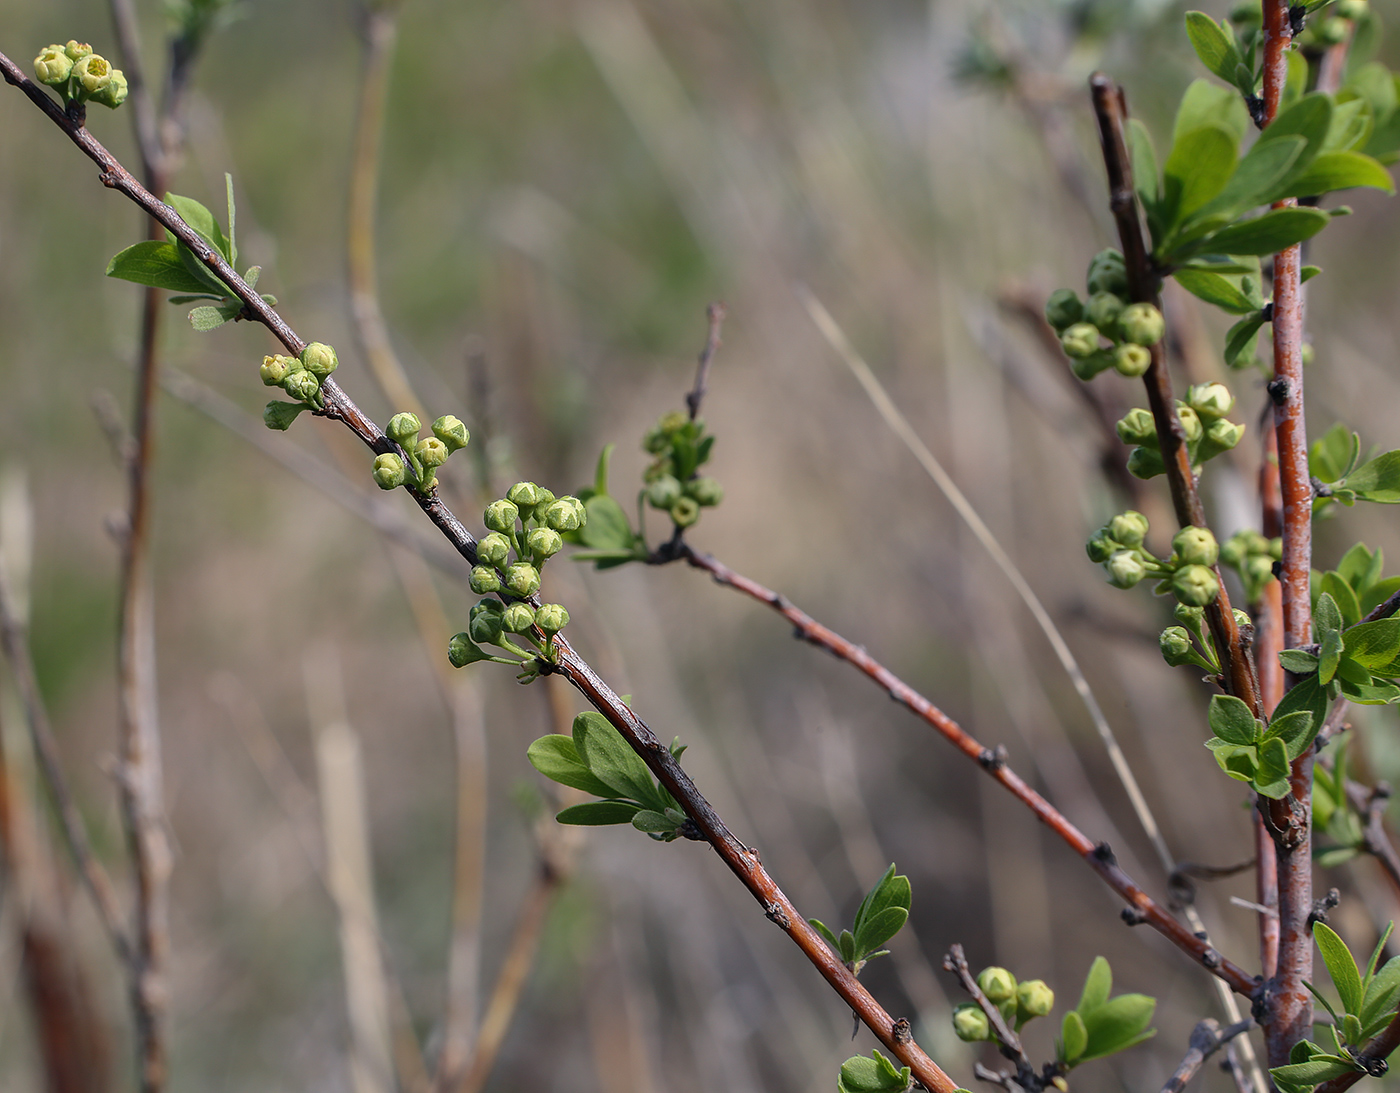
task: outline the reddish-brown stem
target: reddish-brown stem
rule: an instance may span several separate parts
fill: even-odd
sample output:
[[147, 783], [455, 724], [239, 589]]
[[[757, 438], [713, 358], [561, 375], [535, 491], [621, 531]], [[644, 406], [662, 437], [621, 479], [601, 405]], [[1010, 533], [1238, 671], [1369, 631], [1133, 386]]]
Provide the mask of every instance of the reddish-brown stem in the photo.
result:
[[811, 618], [783, 596], [738, 573], [713, 558], [683, 547], [680, 555], [692, 566], [710, 573], [716, 581], [776, 610], [793, 625], [795, 636], [830, 652], [863, 673], [884, 689], [892, 699], [910, 709], [1029, 808], [1129, 904], [1134, 920], [1148, 923], [1237, 992], [1249, 997], [1259, 985], [1254, 977], [1216, 952], [1209, 944], [1192, 933], [1152, 899], [1120, 868], [1106, 844], [1095, 844], [1016, 774], [996, 751], [981, 744], [932, 703], [882, 665], [863, 649]]
[[1386, 1071], [1382, 1062], [1400, 1046], [1400, 1013], [1376, 1036], [1365, 1044], [1357, 1054], [1356, 1058], [1367, 1070], [1352, 1072], [1330, 1080], [1315, 1087], [1314, 1093], [1342, 1093], [1370, 1074], [1378, 1077]]

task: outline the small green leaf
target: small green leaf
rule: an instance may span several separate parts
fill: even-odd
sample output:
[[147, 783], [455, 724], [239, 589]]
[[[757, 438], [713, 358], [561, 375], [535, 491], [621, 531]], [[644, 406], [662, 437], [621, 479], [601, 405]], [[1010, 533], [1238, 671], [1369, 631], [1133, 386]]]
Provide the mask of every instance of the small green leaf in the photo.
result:
[[1255, 782], [1256, 788], [1260, 794], [1273, 799], [1282, 799], [1289, 791], [1288, 775], [1290, 767], [1287, 747], [1283, 740], [1276, 737], [1263, 742], [1258, 748], [1258, 771]]
[[1081, 1060], [1088, 1043], [1088, 1035], [1084, 1021], [1077, 1011], [1071, 1010], [1066, 1013], [1062, 1021], [1061, 1038], [1059, 1045], [1059, 1058], [1062, 1063], [1072, 1066]]
[[1084, 1013], [1105, 1003], [1109, 997], [1112, 985], [1112, 975], [1109, 963], [1104, 957], [1098, 955], [1092, 964], [1084, 985], [1079, 1002], [1076, 1008], [1080, 1013]]
[[904, 911], [906, 919], [911, 904], [912, 890], [907, 876], [896, 874], [893, 862], [880, 879], [863, 899], [854, 917], [853, 930], [861, 948], [868, 949], [877, 948], [890, 938], [903, 924], [903, 918], [892, 932], [879, 936], [872, 934], [867, 939], [868, 925], [892, 908]]
[[1267, 141], [1258, 141], [1242, 158], [1228, 184], [1210, 204], [1201, 210], [1203, 214], [1225, 214], [1230, 220], [1262, 203], [1270, 192], [1280, 187], [1291, 175], [1299, 159], [1306, 153], [1307, 143], [1305, 138], [1294, 135]]
[[1315, 638], [1330, 632], [1339, 632], [1343, 625], [1343, 619], [1339, 608], [1331, 595], [1324, 590], [1315, 603], [1313, 625]]
[[838, 1081], [838, 1093], [903, 1093], [910, 1085], [910, 1067], [898, 1069], [876, 1049], [872, 1053], [872, 1058], [857, 1056], [848, 1059], [842, 1064]]
[[1233, 368], [1245, 367], [1253, 363], [1258, 333], [1266, 320], [1261, 311], [1243, 319], [1231, 327], [1227, 335], [1224, 357], [1226, 365]]
[[1303, 266], [1300, 271], [1300, 283], [1305, 283], [1322, 272], [1321, 267], [1309, 264]]
[[885, 909], [868, 917], [856, 933], [857, 949], [868, 957], [871, 952], [877, 949], [899, 932], [908, 918], [910, 912], [904, 907], [886, 907]]
[[1374, 127], [1373, 122], [1374, 114], [1371, 104], [1361, 97], [1345, 100], [1338, 95], [1334, 100], [1332, 117], [1327, 135], [1323, 143], [1322, 154], [1339, 151], [1358, 151], [1366, 146]]
[[1355, 591], [1358, 597], [1379, 579], [1383, 568], [1383, 553], [1379, 550], [1372, 552], [1361, 542], [1352, 546], [1338, 563], [1337, 572]]
[[168, 193], [164, 196], [166, 204], [170, 205], [183, 220], [227, 261], [233, 265], [228, 241], [210, 210], [194, 199]]
[[241, 313], [244, 305], [240, 302], [236, 301], [230, 304], [196, 306], [189, 313], [189, 321], [195, 331], [206, 332], [217, 328], [232, 320]]
[[636, 538], [625, 513], [616, 500], [607, 494], [596, 494], [584, 501], [587, 518], [585, 524], [578, 531], [578, 542], [585, 547], [598, 550], [621, 551], [631, 552]]
[[1212, 751], [1222, 770], [1230, 777], [1235, 780], [1253, 783], [1256, 777], [1258, 769], [1257, 749], [1253, 746], [1243, 746], [1231, 744], [1217, 738], [1212, 738], [1206, 742], [1205, 746]]
[[1327, 630], [1323, 635], [1319, 656], [1318, 679], [1319, 683], [1325, 685], [1331, 682], [1335, 675], [1344, 649], [1344, 642], [1339, 630]]
[[[225, 172], [228, 221], [229, 227], [227, 238], [228, 247], [226, 257], [230, 265], [236, 267], [237, 263], [237, 251], [235, 234], [236, 228], [236, 213], [231, 173]], [[250, 288], [256, 280], [256, 272], [253, 281], [249, 282]], [[253, 267], [254, 271], [258, 271], [258, 267]]]
[[626, 801], [605, 800], [596, 802], [588, 802], [568, 807], [560, 811], [556, 816], [557, 822], [570, 825], [589, 826], [601, 826], [630, 823], [631, 819], [639, 810], [639, 805]]
[[1338, 422], [1309, 448], [1309, 473], [1326, 483], [1334, 483], [1346, 478], [1354, 467], [1359, 454], [1360, 436]]
[[1287, 649], [1279, 652], [1279, 658], [1282, 665], [1286, 670], [1296, 675], [1303, 676], [1316, 671], [1318, 666], [1318, 658], [1314, 655], [1298, 649]]
[[1282, 1083], [1292, 1089], [1302, 1089], [1312, 1087], [1323, 1082], [1355, 1071], [1359, 1068], [1353, 1063], [1335, 1056], [1320, 1055], [1307, 1062], [1293, 1063], [1272, 1069], [1268, 1072], [1278, 1082]]
[[1379, 1020], [1387, 1020], [1394, 1011], [1398, 995], [1400, 995], [1400, 957], [1394, 957], [1377, 971], [1366, 988], [1358, 1015], [1361, 1019], [1363, 1026], [1369, 1027]]
[[1391, 704], [1400, 699], [1400, 687], [1388, 682], [1373, 682], [1369, 684], [1359, 685], [1345, 679], [1341, 684], [1341, 693], [1354, 703], [1376, 705]]
[[1255, 313], [1258, 309], [1242, 291], [1228, 278], [1220, 274], [1199, 269], [1186, 268], [1176, 270], [1173, 275], [1177, 282], [1190, 293], [1232, 315], [1243, 315]]
[[[1344, 625], [1354, 625], [1360, 621], [1361, 613], [1358, 600], [1350, 584], [1337, 571], [1330, 571], [1323, 576], [1319, 588], [1320, 592], [1324, 592], [1331, 596], [1340, 611]], [[1348, 644], [1350, 639], [1348, 634]]]
[[1137, 118], [1128, 118], [1126, 132], [1135, 187], [1145, 207], [1152, 209], [1160, 199], [1160, 188], [1159, 171], [1151, 138], [1145, 126]]
[[[1368, 587], [1366, 591], [1361, 595], [1360, 600], [1363, 611], [1368, 613], [1389, 599], [1396, 591], [1400, 591], [1400, 577], [1392, 577], [1377, 581]], [[1386, 676], [1397, 673], [1386, 672]]]
[[146, 240], [126, 248], [112, 258], [106, 270], [107, 275], [144, 285], [176, 292], [204, 294], [208, 288], [204, 282], [190, 274], [180, 259], [175, 245], [167, 242]]
[[1348, 656], [1362, 666], [1372, 671], [1383, 668], [1400, 656], [1400, 618], [1392, 617], [1352, 626], [1345, 632], [1346, 650]]
[[1317, 196], [1354, 187], [1371, 187], [1390, 194], [1395, 192], [1394, 184], [1388, 171], [1372, 157], [1353, 151], [1333, 151], [1319, 154], [1304, 172], [1290, 176], [1283, 188], [1289, 192], [1277, 197], [1294, 197]]
[[649, 769], [616, 728], [596, 711], [584, 711], [576, 716], [573, 723], [573, 739], [579, 758], [598, 779], [609, 787], [614, 795], [631, 799], [642, 804], [657, 803], [664, 809], [665, 802], [659, 802]]
[[1387, 504], [1400, 503], [1400, 451], [1391, 451], [1365, 463], [1346, 477], [1346, 485], [1362, 499]]
[[1202, 63], [1208, 70], [1228, 83], [1234, 84], [1234, 70], [1242, 63], [1234, 38], [1227, 22], [1223, 27], [1201, 11], [1191, 11], [1186, 14], [1186, 27], [1188, 38]]
[[1249, 708], [1243, 701], [1233, 696], [1215, 695], [1210, 702], [1208, 716], [1209, 726], [1216, 735], [1230, 743], [1244, 745], [1255, 743], [1258, 737], [1256, 720]]
[[1283, 741], [1287, 750], [1287, 757], [1290, 762], [1298, 758], [1312, 741], [1311, 724], [1311, 716], [1305, 711], [1296, 711], [1272, 720], [1268, 729], [1269, 735]]
[[631, 823], [638, 830], [647, 833], [663, 834], [673, 832], [677, 829], [678, 823], [663, 813], [647, 809], [641, 809], [632, 816]]
[[1141, 994], [1125, 994], [1114, 998], [1082, 1015], [1089, 1039], [1081, 1062], [1119, 1052], [1155, 1035], [1149, 1028], [1155, 1008], [1155, 999]]
[[1326, 712], [1327, 700], [1326, 690], [1318, 685], [1318, 677], [1314, 674], [1305, 677], [1287, 691], [1276, 707], [1273, 716], [1277, 718], [1288, 714], [1296, 710], [1306, 710], [1310, 713], [1313, 723], [1311, 730], [1314, 734], [1320, 728]]
[[1211, 201], [1224, 189], [1236, 167], [1238, 146], [1235, 137], [1222, 126], [1210, 124], [1183, 134], [1176, 140], [1163, 168], [1164, 180], [1161, 213], [1165, 230], [1169, 232]]
[[[1230, 225], [1208, 238], [1208, 250], [1222, 253], [1263, 255], [1275, 253], [1311, 237], [1324, 228], [1330, 220], [1330, 214], [1321, 210], [1303, 207], [1291, 207], [1272, 210], [1257, 217]], [[1205, 250], [1207, 246], [1197, 246], [1195, 250]]]
[[1172, 139], [1174, 144], [1185, 132], [1207, 125], [1223, 125], [1233, 136], [1237, 145], [1242, 143], [1251, 124], [1247, 110], [1238, 94], [1203, 78], [1192, 81], [1184, 93], [1175, 118]]
[[808, 922], [823, 938], [830, 946], [834, 951], [839, 951], [839, 947], [837, 938], [827, 926], [819, 920], [815, 919], [809, 919]]
[[1333, 983], [1341, 999], [1345, 1012], [1355, 1014], [1360, 1012], [1362, 1001], [1362, 987], [1360, 974], [1354, 959], [1342, 939], [1326, 924], [1316, 921], [1313, 926], [1313, 935]]
[[594, 775], [582, 761], [571, 737], [555, 734], [549, 734], [534, 741], [527, 750], [527, 759], [536, 770], [551, 780], [602, 798], [612, 798], [615, 793], [613, 789]]
[[858, 957], [858, 953], [853, 934], [848, 930], [843, 929], [838, 938], [838, 949], [844, 961], [848, 964], [854, 964]]

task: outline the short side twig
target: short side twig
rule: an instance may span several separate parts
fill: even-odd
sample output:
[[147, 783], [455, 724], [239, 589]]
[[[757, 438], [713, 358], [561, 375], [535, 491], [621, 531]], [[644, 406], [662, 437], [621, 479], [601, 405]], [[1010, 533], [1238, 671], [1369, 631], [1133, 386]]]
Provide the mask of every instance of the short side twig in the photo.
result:
[[1162, 1093], [1180, 1093], [1195, 1076], [1208, 1058], [1235, 1037], [1248, 1030], [1253, 1024], [1252, 1020], [1247, 1018], [1229, 1026], [1223, 1030], [1214, 1018], [1205, 1018], [1197, 1024], [1190, 1037], [1188, 1051], [1170, 1078], [1163, 1087]]
[[707, 317], [709, 325], [706, 344], [699, 356], [693, 389], [686, 395], [685, 400], [691, 421], [696, 421], [703, 400], [708, 390], [708, 376], [711, 364], [716, 353], [721, 344], [722, 325], [726, 316], [726, 308], [723, 302], [716, 301], [707, 306]]
[[1006, 1022], [999, 1008], [988, 999], [971, 973], [962, 944], [953, 944], [943, 959], [943, 968], [956, 976], [962, 987], [986, 1015], [1004, 1054], [1018, 1065], [1018, 1076], [1033, 1073], [1033, 1066], [1017, 1034]]

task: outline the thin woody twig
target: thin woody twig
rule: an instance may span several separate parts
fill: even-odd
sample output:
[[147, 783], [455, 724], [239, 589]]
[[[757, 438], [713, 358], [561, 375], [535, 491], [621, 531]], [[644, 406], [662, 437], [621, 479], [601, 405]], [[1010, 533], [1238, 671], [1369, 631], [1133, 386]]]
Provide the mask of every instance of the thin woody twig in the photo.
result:
[[1182, 1093], [1186, 1085], [1193, 1079], [1207, 1059], [1237, 1036], [1251, 1028], [1254, 1021], [1246, 1018], [1222, 1030], [1218, 1022], [1211, 1017], [1198, 1022], [1190, 1037], [1188, 1051], [1170, 1078], [1162, 1088], [1162, 1093]]
[[1356, 782], [1348, 781], [1346, 791], [1351, 804], [1365, 819], [1362, 848], [1375, 858], [1396, 892], [1400, 894], [1400, 857], [1385, 825], [1385, 816], [1392, 793], [1390, 786], [1383, 781], [1370, 788]]
[[963, 988], [986, 1015], [996, 1038], [1004, 1054], [1018, 1065], [1018, 1077], [1026, 1073], [1033, 1073], [1033, 1065], [1023, 1046], [1017, 1033], [1011, 1029], [997, 1006], [989, 1000], [977, 981], [972, 975], [961, 944], [954, 944], [944, 957], [943, 968], [956, 976]]
[[694, 386], [685, 398], [691, 422], [696, 421], [702, 402], [706, 394], [709, 370], [714, 357], [721, 344], [722, 325], [726, 316], [726, 308], [723, 302], [716, 301], [707, 306], [707, 317], [709, 325], [706, 344], [699, 356]]

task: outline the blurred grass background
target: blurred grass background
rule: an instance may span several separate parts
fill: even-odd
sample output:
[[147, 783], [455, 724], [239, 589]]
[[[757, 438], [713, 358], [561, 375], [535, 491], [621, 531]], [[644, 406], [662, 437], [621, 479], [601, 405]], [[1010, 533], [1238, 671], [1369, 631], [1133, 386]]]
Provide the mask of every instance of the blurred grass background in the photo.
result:
[[[825, 303], [1025, 571], [1081, 659], [1179, 859], [1226, 866], [1251, 856], [1245, 799], [1204, 750], [1204, 690], [1156, 654], [1166, 604], [1104, 586], [1081, 543], [1125, 502], [1101, 475], [1099, 434], [1064, 371], [997, 302], [1002, 293], [1079, 286], [1089, 256], [1113, 242], [1083, 79], [1097, 65], [1121, 79], [1163, 148], [1177, 94], [1197, 72], [1174, 4], [950, 1], [405, 2], [392, 75], [380, 192], [378, 277], [394, 343], [430, 412], [463, 416], [486, 456], [450, 467], [448, 499], [473, 528], [483, 503], [520, 477], [566, 492], [588, 483], [601, 445], [614, 442], [613, 491], [625, 497], [645, 464], [639, 437], [689, 386], [709, 300], [726, 299], [730, 315], [703, 416], [719, 437], [712, 466], [728, 493], [690, 538], [864, 645], [1021, 769], [1160, 897], [1166, 887], [1080, 704], [1028, 614], [814, 328], [797, 292], [805, 284]], [[533, 822], [553, 801], [523, 752], [554, 724], [545, 681], [521, 690], [506, 670], [480, 664], [438, 687], [439, 647], [424, 647], [393, 554], [372, 528], [182, 400], [161, 399], [155, 538], [162, 719], [174, 839], [172, 1088], [346, 1090], [348, 1035], [335, 910], [315, 872], [317, 779], [306, 675], [334, 676], [363, 750], [382, 951], [429, 1057], [442, 1043], [454, 846], [454, 707], [482, 732], [486, 768], [480, 998], [489, 990], [538, 862]], [[1160, 1086], [1215, 999], [1205, 978], [1150, 931], [1123, 928], [1115, 899], [1015, 803], [855, 674], [792, 640], [778, 619], [682, 568], [596, 572], [558, 560], [545, 591], [572, 611], [571, 640], [665, 737], [681, 735], [695, 780], [808, 915], [841, 921], [891, 859], [914, 882], [913, 918], [895, 958], [872, 963], [863, 979], [957, 1080], [970, 1085], [974, 1051], [951, 1038], [942, 952], [960, 940], [973, 961], [1048, 980], [1069, 1007], [1095, 954], [1111, 958], [1118, 987], [1159, 997], [1155, 1041], [1073, 1076], [1084, 1089]], [[123, 479], [89, 405], [97, 395], [128, 403], [139, 290], [101, 277], [109, 256], [145, 232], [139, 216], [19, 93], [0, 95], [0, 463], [33, 503], [33, 648], [68, 766], [102, 857], [126, 880], [112, 780], [116, 547], [104, 523], [124, 506]], [[609, 828], [589, 833], [547, 923], [540, 952], [488, 1089], [636, 1091], [831, 1089], [841, 1059], [873, 1046], [813, 971], [706, 849]], [[210, 44], [196, 74], [187, 160], [174, 188], [221, 210], [224, 171], [234, 176], [241, 250], [300, 334], [338, 346], [343, 386], [381, 423], [391, 414], [355, 349], [345, 278], [345, 185], [362, 48], [355, 4], [253, 1]], [[1396, 446], [1393, 319], [1400, 220], [1394, 203], [1366, 192], [1313, 249], [1310, 433], [1345, 419], [1368, 445]], [[171, 307], [164, 361], [257, 416], [267, 395], [255, 372], [271, 338], [247, 324], [195, 335]], [[114, 57], [108, 10], [99, 0], [0, 1], [0, 48], [23, 66], [48, 41], [78, 37]], [[1077, 201], [1021, 103], [954, 78], [977, 36], [1020, 52], [1092, 209]], [[39, 1087], [8, 903], [0, 922], [0, 1090]], [[1251, 523], [1262, 381], [1233, 379], [1250, 437], [1205, 477], [1218, 528]], [[1321, 878], [1348, 894], [1334, 920], [1353, 945], [1368, 949], [1395, 906], [1365, 861]], [[122, 983], [88, 908], [75, 893], [78, 947], [99, 984], [123, 1083], [129, 1034]], [[1248, 876], [1213, 885], [1200, 903], [1218, 949], [1252, 967], [1254, 917], [1226, 900], [1253, 891]], [[304, 459], [336, 466], [370, 493], [369, 458], [342, 429], [304, 418], [289, 435]], [[1329, 568], [1356, 537], [1400, 557], [1390, 513], [1373, 507], [1319, 528], [1318, 563]], [[1216, 378], [1223, 324], [1171, 296], [1173, 315], [1208, 341], [1185, 365], [1192, 379]], [[1400, 770], [1391, 711], [1358, 713], [1378, 773]], [[92, 110], [91, 129], [130, 166], [136, 162], [126, 114]], [[472, 600], [462, 572], [433, 577], [457, 630]], [[159, 4], [140, 2], [149, 68], [162, 50]], [[1098, 381], [1124, 409], [1138, 393], [1111, 375]], [[260, 772], [257, 755], [285, 764], [280, 795]], [[1163, 488], [1141, 500], [1168, 539]], [[1054, 1028], [1031, 1027], [1034, 1052], [1049, 1059]]]

